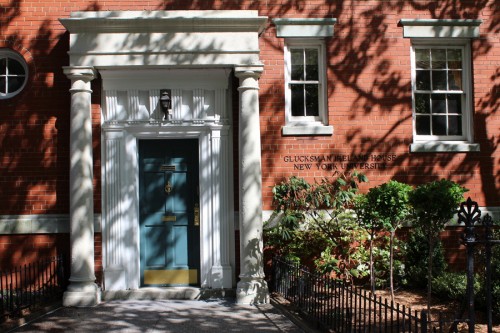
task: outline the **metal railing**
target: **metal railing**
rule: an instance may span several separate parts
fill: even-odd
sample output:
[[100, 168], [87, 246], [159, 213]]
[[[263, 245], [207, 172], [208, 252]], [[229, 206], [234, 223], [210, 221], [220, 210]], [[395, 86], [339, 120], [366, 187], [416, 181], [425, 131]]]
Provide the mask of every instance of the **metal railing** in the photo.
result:
[[336, 332], [371, 332], [375, 333], [382, 332], [413, 332], [417, 333], [436, 332], [442, 332], [446, 324], [449, 328], [452, 324], [441, 316], [437, 327], [429, 330], [431, 324], [425, 311], [413, 311], [407, 307], [375, 296], [370, 292], [338, 280], [311, 273], [305, 268], [279, 257], [274, 257], [273, 262], [273, 277], [272, 285], [273, 291], [281, 295], [294, 304], [303, 315], [312, 323], [324, 330], [330, 330]]
[[48, 259], [39, 261], [39, 262], [4, 271], [0, 271], [0, 321], [4, 321], [7, 316], [13, 316], [20, 315], [22, 310], [28, 308], [50, 302], [61, 297], [64, 290], [64, 269], [62, 255]]

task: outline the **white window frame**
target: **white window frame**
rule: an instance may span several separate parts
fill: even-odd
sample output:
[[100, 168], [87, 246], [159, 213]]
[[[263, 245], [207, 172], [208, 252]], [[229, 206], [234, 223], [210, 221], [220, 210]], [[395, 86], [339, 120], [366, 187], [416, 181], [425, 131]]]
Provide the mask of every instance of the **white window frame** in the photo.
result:
[[[12, 98], [22, 92], [26, 85], [28, 81], [29, 73], [28, 66], [24, 58], [19, 54], [9, 49], [0, 49], [0, 59], [6, 58], [15, 60], [21, 64], [24, 70], [24, 80], [21, 86], [16, 90], [10, 93], [6, 92], [7, 93], [0, 92], [0, 100]], [[8, 74], [6, 67], [6, 74], [0, 74], [0, 76], [6, 77], [5, 84], [8, 85], [8, 79], [13, 76]]]
[[[337, 22], [337, 18], [276, 18], [272, 20], [276, 27], [276, 37], [285, 39], [284, 55], [285, 87], [285, 124], [282, 128], [282, 134], [285, 136], [289, 135], [293, 136], [298, 135], [333, 135], [333, 126], [328, 125], [327, 83], [326, 66], [326, 55], [325, 38], [330, 38], [334, 36], [334, 26]], [[291, 57], [289, 51], [291, 47], [303, 48], [310, 47], [318, 48], [319, 51], [318, 58], [319, 89], [318, 94], [318, 109], [319, 113], [317, 117], [293, 117], [292, 114], [290, 81], [291, 81]]]
[[[470, 46], [467, 44], [452, 42], [444, 44], [440, 41], [439, 43], [431, 43], [427, 42], [421, 43], [414, 41], [412, 45], [411, 65], [412, 69], [411, 75], [412, 81], [412, 99], [413, 121], [413, 131], [414, 141], [470, 141], [471, 126], [471, 111], [472, 107], [471, 102], [471, 82], [472, 78], [470, 72]], [[419, 135], [416, 131], [416, 115], [415, 96], [416, 92], [433, 94], [440, 93], [455, 93], [462, 96], [461, 107], [462, 105], [462, 120], [461, 125], [462, 135]], [[417, 91], [416, 84], [416, 74], [417, 70], [416, 66], [415, 51], [418, 49], [429, 49], [433, 50], [440, 49], [460, 49], [462, 53], [462, 90], [439, 90]]]
[[[285, 135], [295, 135], [332, 134], [332, 128], [328, 126], [328, 116], [326, 92], [326, 65], [325, 44], [323, 39], [305, 39], [291, 38], [285, 40], [284, 54], [285, 72], [285, 119], [286, 123], [282, 133]], [[292, 107], [291, 84], [298, 82], [291, 79], [291, 49], [305, 49], [307, 48], [318, 50], [318, 81], [313, 81], [313, 83], [318, 83], [318, 116], [292, 116]], [[309, 82], [307, 81], [298, 81], [301, 82]]]
[[[482, 23], [482, 20], [465, 19], [401, 19], [399, 23], [403, 28], [403, 38], [411, 38], [411, 74], [412, 96], [413, 136], [413, 142], [410, 146], [410, 152], [476, 152], [481, 150], [479, 144], [473, 142], [473, 112], [474, 108], [472, 99], [473, 85], [472, 67], [471, 40], [480, 37], [480, 32], [479, 27]], [[463, 48], [463, 66], [462, 83], [465, 96], [462, 102], [463, 111], [462, 114], [462, 135], [458, 137], [448, 136], [430, 136], [416, 135], [415, 99], [416, 81], [415, 49], [421, 46], [428, 46], [429, 48], [448, 47], [458, 47]]]

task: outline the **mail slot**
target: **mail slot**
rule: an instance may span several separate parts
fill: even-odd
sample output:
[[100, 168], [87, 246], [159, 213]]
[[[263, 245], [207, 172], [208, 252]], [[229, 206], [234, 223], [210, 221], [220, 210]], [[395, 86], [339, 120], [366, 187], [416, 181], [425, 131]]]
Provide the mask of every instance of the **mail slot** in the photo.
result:
[[162, 219], [163, 222], [175, 222], [176, 220], [176, 216], [163, 216]]

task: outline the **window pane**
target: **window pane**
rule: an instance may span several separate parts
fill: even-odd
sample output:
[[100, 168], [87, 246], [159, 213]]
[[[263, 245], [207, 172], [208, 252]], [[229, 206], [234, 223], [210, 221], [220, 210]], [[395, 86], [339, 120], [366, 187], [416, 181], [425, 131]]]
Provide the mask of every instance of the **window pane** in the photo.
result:
[[416, 134], [421, 135], [430, 135], [430, 116], [422, 116], [418, 115], [420, 116], [416, 116]]
[[448, 119], [448, 135], [462, 135], [462, 131], [461, 116], [449, 116]]
[[418, 113], [430, 113], [430, 94], [415, 94], [415, 112]]
[[432, 116], [432, 134], [435, 135], [447, 135], [446, 127], [446, 116]]
[[448, 96], [448, 113], [451, 114], [462, 114], [462, 110], [461, 105], [462, 95], [458, 95], [450, 94]]
[[462, 71], [450, 71], [449, 70], [448, 75], [449, 90], [462, 90]]
[[416, 49], [415, 52], [416, 64], [416, 68], [421, 69], [429, 69], [430, 67], [430, 50], [428, 49]]
[[431, 89], [430, 84], [430, 71], [425, 70], [418, 70], [416, 73], [416, 89], [419, 90], [429, 90]]
[[446, 78], [447, 80], [446, 71], [433, 71], [432, 74], [432, 89], [435, 90], [445, 90], [447, 89]]
[[318, 94], [319, 86], [315, 84], [309, 84], [305, 86], [306, 92], [306, 116], [318, 116], [319, 114], [319, 103]]
[[431, 55], [432, 61], [431, 65], [433, 70], [434, 69], [442, 69], [446, 68], [446, 50], [444, 49], [433, 49]]
[[7, 64], [6, 63], [7, 59], [6, 58], [2, 58], [1, 60], [0, 58], [0, 75], [5, 75], [6, 73], [6, 68]]
[[432, 94], [432, 113], [446, 113], [446, 95], [444, 94]]
[[306, 80], [311, 81], [316, 81], [319, 79], [318, 72], [318, 50], [316, 49], [306, 49]]
[[8, 77], [8, 93], [11, 93], [16, 91], [21, 88], [22, 85], [24, 80], [24, 77]]
[[451, 69], [462, 69], [462, 53], [460, 49], [448, 49], [448, 68]]
[[0, 77], [0, 94], [6, 94], [6, 78], [4, 77]]
[[300, 84], [293, 84], [291, 85], [292, 105], [292, 116], [304, 116], [304, 85]]
[[17, 61], [13, 59], [9, 59], [8, 62], [8, 74], [11, 75], [24, 75], [25, 73], [23, 66]]
[[304, 67], [303, 50], [301, 49], [293, 49], [295, 50], [291, 50], [291, 79], [294, 80], [304, 80]]

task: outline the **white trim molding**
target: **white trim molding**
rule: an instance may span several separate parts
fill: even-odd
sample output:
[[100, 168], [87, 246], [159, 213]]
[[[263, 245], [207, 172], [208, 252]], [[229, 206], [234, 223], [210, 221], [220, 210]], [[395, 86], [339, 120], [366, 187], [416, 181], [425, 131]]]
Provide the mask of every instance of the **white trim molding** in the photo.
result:
[[70, 65], [93, 66], [99, 69], [107, 67], [115, 68], [119, 66], [129, 67], [134, 66], [152, 67], [157, 66], [167, 67], [180, 66], [219, 66], [239, 64], [247, 64], [258, 62], [260, 50], [257, 36], [266, 27], [267, 17], [259, 16], [257, 11], [145, 11], [75, 12], [68, 18], [61, 18], [60, 22], [70, 33]]
[[[68, 214], [34, 214], [32, 215], [0, 215], [0, 234], [42, 234], [65, 233], [70, 233], [70, 220]], [[101, 214], [94, 214], [94, 232], [101, 232]]]
[[428, 142], [415, 142], [410, 145], [410, 152], [413, 153], [443, 152], [480, 152], [480, 145], [476, 143], [458, 142], [452, 142], [430, 141]]
[[296, 37], [302, 38], [305, 37], [313, 37], [317, 38], [322, 37], [332, 37], [334, 34], [334, 26], [337, 22], [337, 18], [275, 18], [272, 22], [276, 25], [277, 37], [287, 38]]
[[464, 19], [401, 19], [400, 24], [403, 28], [403, 37], [406, 38], [479, 38], [480, 34], [479, 29], [479, 25], [483, 22], [482, 20]]

